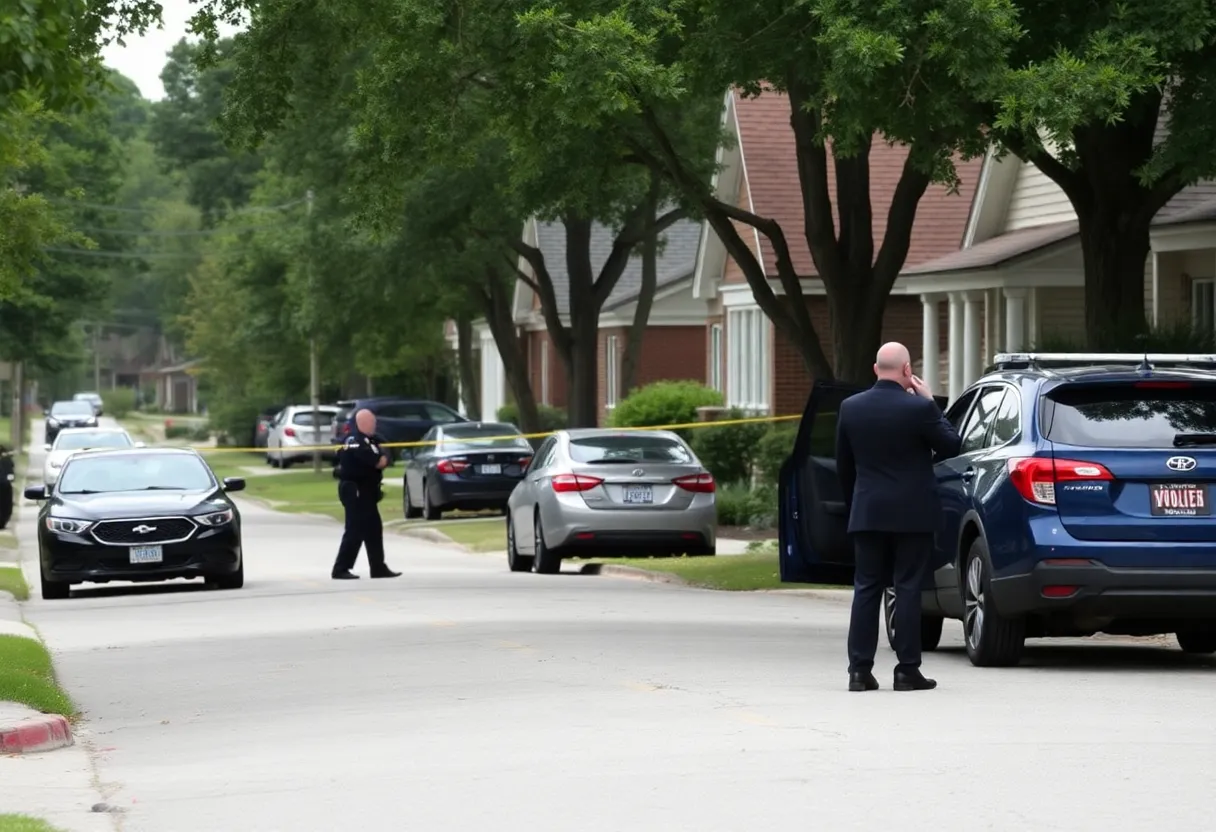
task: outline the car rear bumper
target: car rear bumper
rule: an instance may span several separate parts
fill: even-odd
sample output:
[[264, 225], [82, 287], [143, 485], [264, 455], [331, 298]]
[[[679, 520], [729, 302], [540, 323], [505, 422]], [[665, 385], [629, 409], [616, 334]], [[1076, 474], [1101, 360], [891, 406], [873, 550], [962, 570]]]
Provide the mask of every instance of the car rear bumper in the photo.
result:
[[163, 563], [130, 564], [129, 547], [78, 543], [68, 538], [42, 532], [40, 536], [40, 561], [43, 576], [54, 581], [74, 583], [103, 583], [113, 581], [159, 581], [177, 578], [192, 578], [228, 575], [238, 571], [242, 562], [242, 549], [238, 533], [221, 534], [163, 546]]
[[1112, 567], [1094, 558], [1083, 564], [1071, 558], [1040, 561], [1029, 573], [998, 578], [992, 581], [992, 601], [998, 611], [1004, 615], [1068, 613], [1075, 617], [1103, 618], [1165, 619], [1188, 618], [1216, 619], [1216, 568]]
[[686, 510], [609, 510], [572, 507], [567, 503], [561, 504], [554, 518], [543, 517], [546, 542], [550, 547], [575, 551], [608, 551], [660, 553], [670, 551], [711, 548], [716, 546], [717, 517], [716, 506], [711, 500], [704, 505], [696, 505]]
[[520, 478], [483, 479], [464, 479], [456, 475], [441, 475], [427, 481], [432, 505], [446, 507], [468, 507], [503, 508], [511, 494], [520, 481]]

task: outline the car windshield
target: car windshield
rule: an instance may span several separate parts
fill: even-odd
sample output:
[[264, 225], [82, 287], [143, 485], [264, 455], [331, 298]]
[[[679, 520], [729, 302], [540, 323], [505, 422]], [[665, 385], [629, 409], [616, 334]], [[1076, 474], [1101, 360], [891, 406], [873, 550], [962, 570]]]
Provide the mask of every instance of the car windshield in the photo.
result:
[[86, 401], [65, 401], [54, 403], [51, 408], [50, 413], [53, 416], [93, 415], [92, 405]]
[[1048, 394], [1043, 411], [1042, 431], [1045, 438], [1058, 443], [1096, 447], [1169, 449], [1175, 447], [1178, 435], [1216, 434], [1216, 386], [1166, 382], [1139, 382], [1131, 384], [1111, 385], [1072, 385], [1061, 387]]
[[643, 462], [661, 462], [683, 464], [693, 462], [693, 457], [685, 445], [677, 439], [640, 433], [574, 438], [570, 440], [570, 455], [573, 461], [585, 464], [627, 464]]
[[292, 424], [300, 426], [311, 426], [318, 425], [321, 427], [327, 427], [331, 425], [336, 417], [334, 411], [327, 411], [323, 410], [319, 412], [319, 422], [314, 423], [314, 413], [310, 410], [308, 411], [300, 411], [293, 414], [292, 419]]
[[126, 432], [116, 431], [90, 431], [82, 432], [61, 433], [56, 439], [53, 450], [74, 450], [90, 448], [129, 447], [133, 444]]
[[479, 426], [450, 427], [445, 429], [439, 443], [439, 451], [457, 451], [499, 448], [511, 449], [515, 448], [531, 450], [531, 445], [518, 431], [514, 426], [507, 424], [483, 424]]
[[134, 453], [100, 456], [72, 456], [59, 479], [58, 489], [60, 494], [84, 494], [160, 490], [180, 490], [199, 491], [214, 488], [214, 481], [205, 463], [195, 455], [182, 453]]

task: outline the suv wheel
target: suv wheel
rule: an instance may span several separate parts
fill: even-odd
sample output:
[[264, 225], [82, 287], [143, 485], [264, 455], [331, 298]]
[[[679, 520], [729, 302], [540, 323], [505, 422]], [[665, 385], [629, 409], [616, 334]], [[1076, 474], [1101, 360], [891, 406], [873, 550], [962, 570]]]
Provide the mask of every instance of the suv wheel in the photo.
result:
[[1209, 654], [1216, 653], [1216, 629], [1210, 627], [1197, 627], [1179, 631], [1175, 635], [1180, 647], [1184, 652], [1194, 654]]
[[[943, 630], [944, 620], [941, 616], [922, 615], [920, 623], [921, 637], [921, 648], [923, 652], [933, 652], [938, 648]], [[888, 643], [892, 650], [896, 650], [895, 635], [895, 593], [893, 588], [886, 588], [883, 597], [883, 609], [884, 621]]]
[[1025, 647], [1025, 620], [1006, 618], [1000, 615], [992, 603], [987, 546], [982, 538], [977, 538], [972, 544], [967, 557], [963, 590], [964, 612], [964, 632], [967, 654], [973, 665], [983, 667], [1003, 667], [1016, 666], [1020, 661]]

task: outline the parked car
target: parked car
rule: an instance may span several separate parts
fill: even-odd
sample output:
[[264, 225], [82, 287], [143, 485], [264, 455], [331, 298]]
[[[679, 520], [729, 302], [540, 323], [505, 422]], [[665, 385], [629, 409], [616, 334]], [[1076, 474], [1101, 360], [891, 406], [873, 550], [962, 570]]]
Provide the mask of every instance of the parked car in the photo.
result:
[[[365, 408], [370, 410], [377, 416], [377, 432], [385, 444], [420, 441], [429, 430], [436, 425], [468, 421], [453, 409], [436, 402], [395, 397], [380, 397], [336, 402], [341, 411], [334, 421], [330, 440], [333, 445], [341, 445], [354, 429], [353, 418], [355, 412]], [[389, 456], [391, 466], [399, 458], [401, 449], [389, 448], [393, 451]]]
[[[292, 405], [284, 409], [277, 415], [268, 432], [266, 461], [274, 467], [288, 468], [296, 462], [312, 460], [313, 455], [312, 446], [328, 445], [331, 426], [340, 413], [340, 408], [332, 405], [318, 406], [319, 413], [315, 415], [311, 405]], [[322, 459], [331, 460], [337, 455], [331, 448], [321, 451]], [[314, 421], [318, 414], [320, 422]]]
[[71, 455], [54, 485], [29, 486], [23, 491], [26, 499], [41, 502], [37, 525], [42, 598], [67, 599], [74, 584], [119, 581], [161, 581], [178, 578], [202, 578], [214, 589], [240, 589], [243, 585], [243, 553], [239, 511], [227, 494], [244, 489], [245, 481], [239, 477], [218, 481], [202, 457], [194, 450], [169, 448], [87, 450]]
[[74, 395], [72, 400], [79, 401], [86, 401], [90, 403], [94, 409], [95, 415], [99, 416], [103, 415], [104, 408], [102, 396], [95, 392], [81, 392]]
[[[1027, 638], [1091, 635], [1098, 632], [1136, 636], [1173, 633], [1186, 653], [1216, 654], [1216, 526], [1210, 501], [1216, 477], [1216, 355], [1002, 354], [992, 369], [949, 405], [945, 415], [963, 437], [961, 455], [935, 464], [943, 509], [933, 579], [923, 595], [922, 641], [927, 650], [937, 647], [945, 617], [962, 621], [968, 657], [977, 667], [1018, 665]], [[815, 383], [791, 455], [781, 470], [779, 501], [781, 580], [841, 584], [852, 567], [852, 553], [845, 536], [846, 519], [834, 457], [834, 420], [841, 401], [861, 389], [840, 383]], [[888, 593], [885, 605], [889, 638], [895, 599]]]
[[118, 428], [68, 428], [60, 431], [53, 442], [45, 445], [46, 457], [44, 462], [43, 483], [53, 484], [66, 461], [74, 452], [95, 448], [120, 448], [143, 447], [144, 443], [134, 441], [125, 429]]
[[432, 427], [420, 440], [432, 444], [405, 450], [402, 456], [405, 461], [403, 480], [403, 514], [407, 520], [421, 516], [429, 520], [439, 520], [444, 512], [454, 510], [505, 510], [511, 493], [522, 478], [533, 452], [532, 446], [514, 425], [503, 423], [463, 422]]
[[73, 401], [55, 401], [46, 412], [45, 423], [45, 442], [53, 443], [59, 431], [64, 428], [83, 427], [98, 427], [98, 417], [91, 403], [87, 401]]
[[285, 403], [264, 408], [259, 414], [255, 423], [252, 446], [256, 448], [267, 448], [268, 437], [270, 426], [286, 406]]
[[0, 529], [5, 529], [12, 517], [14, 501], [15, 465], [11, 450], [6, 446], [0, 445]]
[[520, 483], [509, 497], [507, 522], [508, 562], [511, 571], [558, 572], [562, 558], [583, 553], [714, 555], [716, 550], [716, 485], [713, 477], [679, 435], [664, 431], [617, 431], [598, 429], [562, 430], [543, 440]]

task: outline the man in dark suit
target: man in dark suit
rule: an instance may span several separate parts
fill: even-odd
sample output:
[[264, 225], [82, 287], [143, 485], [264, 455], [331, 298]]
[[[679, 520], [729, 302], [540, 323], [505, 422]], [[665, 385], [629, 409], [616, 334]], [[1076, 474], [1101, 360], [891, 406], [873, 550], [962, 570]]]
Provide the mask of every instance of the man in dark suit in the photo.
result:
[[850, 692], [876, 690], [879, 686], [872, 672], [878, 641], [882, 594], [889, 584], [895, 587], [895, 635], [898, 663], [893, 674], [896, 691], [929, 690], [937, 683], [921, 674], [921, 594], [928, 572], [941, 513], [933, 459], [957, 456], [961, 437], [947, 421], [923, 381], [913, 374], [908, 349], [892, 341], [878, 350], [874, 371], [878, 380], [871, 389], [847, 398], [840, 408], [837, 426], [837, 467], [849, 516], [848, 527], [855, 548], [855, 588], [848, 640]]

